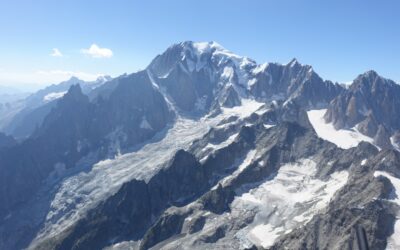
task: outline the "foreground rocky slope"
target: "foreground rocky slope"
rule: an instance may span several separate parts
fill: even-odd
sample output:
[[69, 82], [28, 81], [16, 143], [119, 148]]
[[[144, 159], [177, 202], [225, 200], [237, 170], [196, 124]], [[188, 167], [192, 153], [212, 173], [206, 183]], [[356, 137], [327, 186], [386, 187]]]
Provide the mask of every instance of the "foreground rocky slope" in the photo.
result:
[[[370, 247], [374, 249], [396, 248], [399, 235], [396, 225], [399, 208], [399, 153], [394, 149], [397, 141], [395, 120], [376, 119], [386, 130], [377, 128], [376, 133], [367, 133], [362, 129], [374, 126], [369, 123], [364, 126], [362, 114], [347, 106], [353, 103], [368, 103], [369, 115], [386, 106], [388, 115], [397, 104], [389, 89], [397, 87], [376, 75], [365, 74], [347, 89], [338, 84], [323, 80], [308, 66], [293, 60], [285, 65], [273, 63], [259, 65], [249, 58], [237, 56], [214, 42], [206, 43], [183, 42], [172, 46], [155, 58], [145, 70], [111, 79], [86, 94], [79, 85], [71, 85], [67, 93], [58, 99], [29, 139], [19, 142], [4, 136], [4, 146], [0, 150], [0, 204], [0, 249], [178, 249], [353, 249], [357, 247], [355, 228], [364, 228]], [[314, 109], [328, 109], [325, 118], [333, 123], [324, 125], [360, 132], [366, 135], [355, 139], [354, 147], [344, 147], [322, 139], [331, 139], [321, 132], [320, 121], [309, 115], [316, 113]], [[385, 92], [384, 101], [371, 100]], [[328, 130], [335, 137], [336, 130]], [[349, 111], [342, 116], [343, 108]]]
[[366, 231], [372, 249], [385, 249], [388, 237], [392, 235], [398, 207], [389, 201], [393, 196], [394, 188], [389, 179], [375, 175], [376, 171], [384, 171], [397, 177], [399, 153], [392, 151], [379, 151], [369, 143], [361, 143], [358, 147], [347, 150], [343, 150], [328, 142], [319, 139], [311, 127], [303, 127], [297, 124], [285, 121], [266, 129], [261, 115], [252, 126], [242, 126], [234, 139], [202, 160], [196, 160], [204, 148], [201, 142], [212, 135], [218, 134], [217, 129], [194, 144], [189, 152], [179, 150], [165, 167], [147, 182], [134, 180], [123, 185], [119, 191], [58, 236], [39, 243], [34, 247], [40, 249], [98, 249], [114, 243], [115, 248], [161, 249], [203, 249], [211, 247], [219, 249], [240, 249], [253, 247], [279, 249], [285, 248], [294, 249], [351, 249], [356, 246], [355, 228], [361, 225]]

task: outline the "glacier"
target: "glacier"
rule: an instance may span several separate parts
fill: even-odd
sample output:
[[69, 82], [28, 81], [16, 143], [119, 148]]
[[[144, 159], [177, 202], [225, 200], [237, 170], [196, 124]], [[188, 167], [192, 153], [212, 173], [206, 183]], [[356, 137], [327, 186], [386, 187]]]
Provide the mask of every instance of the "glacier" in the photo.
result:
[[[87, 172], [84, 171], [63, 180], [53, 199], [43, 227], [30, 245], [33, 246], [45, 239], [53, 237], [65, 230], [77, 221], [89, 210], [97, 205], [103, 200], [117, 192], [121, 185], [130, 180], [135, 179], [147, 181], [164, 166], [177, 150], [182, 149], [188, 149], [191, 143], [208, 132], [211, 127], [215, 127], [223, 120], [232, 116], [236, 116], [243, 119], [259, 109], [264, 104], [247, 98], [247, 100], [242, 100], [242, 105], [231, 108], [223, 108], [221, 114], [215, 117], [205, 117], [198, 119], [191, 119], [182, 117], [178, 117], [173, 126], [166, 131], [164, 138], [159, 138], [162, 133], [158, 135], [138, 150], [131, 153], [118, 155], [113, 159], [109, 159], [103, 160], [97, 163]], [[157, 152], [157, 157], [154, 157], [154, 152]]]

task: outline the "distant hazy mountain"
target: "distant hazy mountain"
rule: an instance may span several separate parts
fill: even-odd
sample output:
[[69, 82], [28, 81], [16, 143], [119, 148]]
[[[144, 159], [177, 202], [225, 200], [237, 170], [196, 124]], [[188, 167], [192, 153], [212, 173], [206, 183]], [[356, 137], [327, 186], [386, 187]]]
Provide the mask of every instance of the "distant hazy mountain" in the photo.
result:
[[0, 124], [4, 132], [12, 135], [17, 138], [27, 138], [36, 128], [40, 126], [44, 118], [55, 105], [54, 100], [61, 98], [68, 90], [72, 85], [77, 84], [81, 85], [83, 93], [87, 93], [100, 86], [105, 82], [111, 80], [111, 77], [107, 76], [101, 76], [96, 81], [90, 82], [86, 82], [75, 77], [71, 77], [69, 80], [56, 84], [51, 85], [32, 94], [17, 103], [12, 103], [7, 115], [5, 113], [0, 119]]
[[40, 91], [23, 100], [26, 105], [14, 118], [11, 131], [20, 141], [0, 134], [0, 249], [339, 249], [358, 249], [357, 234], [365, 232], [370, 249], [397, 249], [400, 232], [397, 226], [399, 217], [400, 169], [398, 106], [400, 98], [399, 85], [371, 71], [362, 74], [347, 88], [322, 78], [308, 65], [303, 65], [294, 59], [286, 64], [271, 63], [257, 64], [254, 60], [234, 54], [215, 42], [200, 43], [188, 41], [173, 45], [152, 60], [147, 69], [96, 83], [87, 83], [75, 78]]
[[8, 86], [0, 85], [0, 94], [3, 95], [7, 94], [9, 95], [20, 94], [24, 92], [25, 91], [22, 91], [17, 88], [12, 87]]
[[23, 107], [24, 103], [24, 99], [28, 96], [29, 96], [29, 93], [25, 93], [14, 88], [10, 87], [6, 87], [0, 86], [0, 128], [3, 128], [7, 123], [11, 121], [15, 114]]
[[12, 103], [25, 98], [29, 95], [29, 93], [21, 91], [21, 90], [11, 87], [5, 86], [0, 86], [0, 112], [1, 112], [12, 105]]

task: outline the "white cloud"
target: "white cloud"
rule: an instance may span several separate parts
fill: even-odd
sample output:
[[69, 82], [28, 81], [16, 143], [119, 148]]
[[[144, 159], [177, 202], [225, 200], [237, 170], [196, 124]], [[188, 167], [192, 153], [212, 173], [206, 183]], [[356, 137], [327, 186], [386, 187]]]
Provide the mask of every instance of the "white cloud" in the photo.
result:
[[85, 54], [94, 58], [109, 58], [113, 56], [113, 51], [107, 48], [101, 48], [97, 45], [96, 44], [92, 44], [89, 48], [90, 49], [81, 49], [81, 53]]
[[51, 54], [50, 52], [50, 56], [57, 57], [62, 57], [63, 55], [58, 48], [53, 48]]

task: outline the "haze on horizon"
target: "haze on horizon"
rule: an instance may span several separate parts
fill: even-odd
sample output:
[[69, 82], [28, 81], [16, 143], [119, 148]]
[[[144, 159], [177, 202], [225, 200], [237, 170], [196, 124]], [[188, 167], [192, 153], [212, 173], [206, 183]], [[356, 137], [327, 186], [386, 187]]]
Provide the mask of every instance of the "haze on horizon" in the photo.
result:
[[0, 85], [29, 90], [35, 89], [76, 76], [84, 80], [93, 80], [101, 75], [117, 76], [126, 72], [130, 73], [145, 68], [156, 55], [161, 53], [173, 43], [189, 40], [196, 41], [216, 41], [227, 49], [239, 55], [248, 56], [259, 63], [270, 62], [286, 63], [295, 57], [302, 63], [312, 65], [316, 72], [325, 79], [340, 82], [349, 82], [359, 74], [371, 69], [375, 70], [383, 76], [400, 82], [400, 31], [399, 27], [400, 19], [398, 12], [400, 5], [399, 1], [347, 1], [343, 0], [330, 2], [314, 1], [236, 1], [232, 2], [207, 0], [200, 3], [193, 1], [117, 1], [110, 2], [84, 1], [34, 1], [23, 0], [18, 2], [0, 2], [1, 13], [0, 18], [0, 54]]

